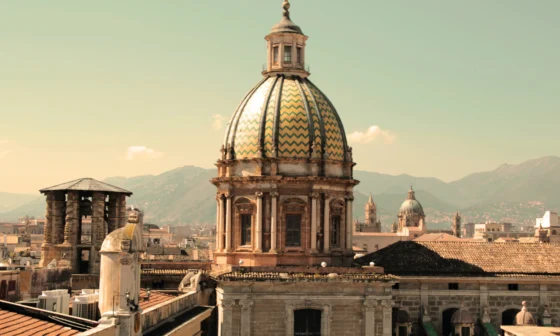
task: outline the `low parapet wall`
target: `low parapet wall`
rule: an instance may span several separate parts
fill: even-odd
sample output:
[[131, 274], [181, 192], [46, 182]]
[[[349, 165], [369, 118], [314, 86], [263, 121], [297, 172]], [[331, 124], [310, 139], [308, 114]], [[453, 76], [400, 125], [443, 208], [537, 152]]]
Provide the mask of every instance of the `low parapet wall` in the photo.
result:
[[99, 289], [99, 274], [72, 274], [71, 279], [71, 286], [72, 290], [93, 289]]
[[145, 333], [156, 328], [167, 320], [194, 308], [198, 305], [197, 297], [197, 293], [193, 291], [161, 303], [155, 306], [149, 308], [142, 313], [143, 327], [142, 326], [143, 333]]

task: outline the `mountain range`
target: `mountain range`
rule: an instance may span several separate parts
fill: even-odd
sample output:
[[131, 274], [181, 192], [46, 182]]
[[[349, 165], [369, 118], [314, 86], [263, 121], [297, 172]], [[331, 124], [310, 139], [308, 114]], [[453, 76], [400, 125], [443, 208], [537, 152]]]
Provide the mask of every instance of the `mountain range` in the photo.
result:
[[[355, 189], [355, 217], [363, 217], [363, 211], [366, 200], [371, 192], [378, 207], [378, 215], [386, 228], [395, 219], [400, 205], [406, 197], [408, 188], [412, 185], [416, 191], [417, 198], [423, 206], [427, 217], [426, 221], [431, 229], [449, 226], [452, 214], [457, 210], [461, 212], [467, 221], [501, 220], [528, 225], [534, 223], [535, 216], [542, 215], [546, 209], [556, 209], [560, 203], [560, 157], [548, 156], [514, 165], [504, 164], [491, 171], [470, 174], [461, 179], [448, 183], [436, 178], [401, 175], [391, 175], [362, 171], [355, 171], [355, 178], [361, 181]], [[109, 183], [129, 190], [135, 193], [127, 202], [145, 210], [145, 219], [158, 224], [171, 224], [205, 222], [213, 222], [215, 218], [215, 188], [208, 182], [216, 173], [215, 169], [206, 169], [190, 166], [185, 166], [157, 175], [149, 175], [133, 177], [112, 177], [104, 180]], [[35, 196], [0, 193], [0, 202], [5, 210], [0, 216], [1, 221], [13, 220], [25, 215], [43, 217], [45, 207], [44, 198]]]

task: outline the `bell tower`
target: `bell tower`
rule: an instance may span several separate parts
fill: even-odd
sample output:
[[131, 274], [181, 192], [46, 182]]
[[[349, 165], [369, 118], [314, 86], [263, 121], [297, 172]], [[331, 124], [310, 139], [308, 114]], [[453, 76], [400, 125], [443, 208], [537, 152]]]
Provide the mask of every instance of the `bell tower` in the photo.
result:
[[452, 229], [454, 236], [458, 237], [459, 239], [461, 236], [461, 217], [458, 211], [457, 211], [455, 215], [454, 214]]

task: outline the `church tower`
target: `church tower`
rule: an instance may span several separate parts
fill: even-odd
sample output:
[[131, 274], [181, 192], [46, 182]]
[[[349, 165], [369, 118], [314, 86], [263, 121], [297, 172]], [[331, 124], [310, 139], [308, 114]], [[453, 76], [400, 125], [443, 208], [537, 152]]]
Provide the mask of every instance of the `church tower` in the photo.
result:
[[377, 210], [376, 205], [371, 194], [365, 206], [365, 219], [364, 223], [357, 222], [355, 223], [356, 227], [356, 231], [361, 232], [381, 232], [381, 222], [377, 218]]
[[458, 211], [457, 211], [455, 215], [454, 215], [452, 228], [454, 236], [461, 238], [461, 217]]

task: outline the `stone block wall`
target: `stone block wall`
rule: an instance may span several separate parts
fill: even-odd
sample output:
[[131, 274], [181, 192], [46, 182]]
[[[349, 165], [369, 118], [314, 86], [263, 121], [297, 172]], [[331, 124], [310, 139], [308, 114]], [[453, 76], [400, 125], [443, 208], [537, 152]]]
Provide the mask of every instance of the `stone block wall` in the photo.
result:
[[[504, 280], [500, 283], [494, 281], [501, 281], [494, 278], [488, 283], [479, 280], [459, 279], [461, 278], [449, 279], [450, 282], [459, 284], [459, 290], [449, 290], [447, 282], [441, 282], [441, 278], [436, 278], [432, 281], [402, 278], [398, 290], [393, 290], [393, 298], [395, 305], [408, 312], [411, 318], [415, 323], [413, 330], [418, 328], [420, 319], [423, 313], [422, 309], [423, 303], [437, 332], [441, 332], [443, 312], [449, 308], [458, 308], [463, 307], [470, 312], [475, 319], [482, 318], [484, 313], [484, 307], [486, 306], [492, 323], [498, 328], [502, 323], [502, 313], [509, 309], [521, 310], [521, 303], [526, 300], [528, 309], [536, 319], [541, 317], [545, 304], [549, 306], [549, 311], [552, 316], [552, 324], [556, 326], [560, 325], [560, 286], [553, 284], [540, 284], [538, 278], [533, 282], [524, 278], [524, 283], [518, 284], [518, 290], [508, 290], [508, 283], [516, 283], [516, 279]], [[412, 286], [419, 286], [421, 289], [406, 289]]]

